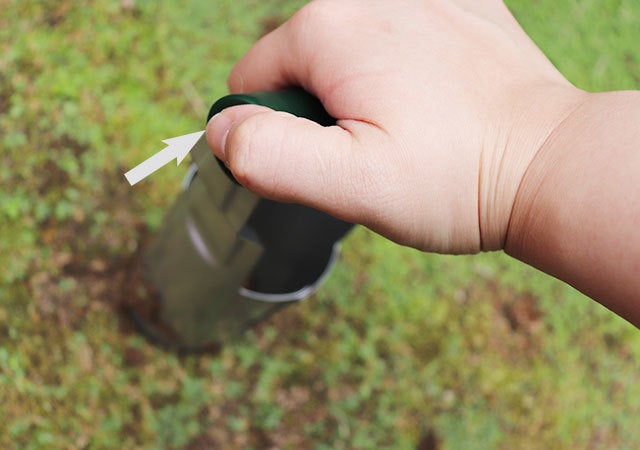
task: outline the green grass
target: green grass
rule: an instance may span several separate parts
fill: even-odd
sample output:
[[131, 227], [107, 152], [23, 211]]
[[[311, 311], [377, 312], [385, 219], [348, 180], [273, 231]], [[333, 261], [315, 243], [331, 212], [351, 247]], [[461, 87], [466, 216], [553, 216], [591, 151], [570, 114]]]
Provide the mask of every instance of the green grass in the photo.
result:
[[[226, 92], [225, 79], [230, 67], [265, 29], [289, 16], [303, 1], [95, 1], [90, 4], [65, 0], [33, 2], [0, 0], [0, 315], [0, 448], [226, 448], [341, 449], [414, 448], [422, 435], [434, 432], [442, 448], [637, 448], [640, 444], [640, 335], [636, 329], [563, 284], [497, 253], [464, 258], [430, 255], [397, 246], [361, 228], [345, 241], [342, 260], [325, 287], [312, 299], [284, 310], [216, 356], [179, 357], [149, 345], [119, 318], [113, 307], [122, 293], [124, 265], [143, 236], [156, 229], [178, 190], [184, 168], [167, 167], [132, 191], [121, 174], [159, 146], [161, 139], [201, 129], [208, 105]], [[640, 9], [636, 0], [510, 1], [509, 5], [531, 35], [569, 79], [586, 90], [637, 89], [640, 85]]]

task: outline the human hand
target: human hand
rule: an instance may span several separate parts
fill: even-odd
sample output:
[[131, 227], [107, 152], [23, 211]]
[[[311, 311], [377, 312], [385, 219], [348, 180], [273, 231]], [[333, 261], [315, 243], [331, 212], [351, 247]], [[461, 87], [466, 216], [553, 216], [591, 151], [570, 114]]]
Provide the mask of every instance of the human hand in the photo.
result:
[[282, 26], [262, 39], [237, 63], [228, 80], [232, 93], [271, 90], [297, 84], [319, 98], [338, 125], [325, 128], [307, 120], [253, 105], [236, 106], [219, 113], [208, 125], [207, 136], [214, 153], [227, 164], [237, 180], [258, 195], [280, 201], [302, 203], [348, 221], [360, 223], [397, 242], [428, 251], [465, 253], [504, 248], [515, 197], [526, 169], [549, 135], [588, 95], [569, 84], [525, 34], [500, 0], [396, 0], [392, 2], [379, 0], [316, 0], [307, 5]]

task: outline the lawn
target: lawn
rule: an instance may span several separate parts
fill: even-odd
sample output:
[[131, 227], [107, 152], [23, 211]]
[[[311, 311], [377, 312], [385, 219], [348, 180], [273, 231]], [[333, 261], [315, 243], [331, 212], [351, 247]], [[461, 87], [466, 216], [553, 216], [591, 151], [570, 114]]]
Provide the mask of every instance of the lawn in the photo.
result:
[[[430, 255], [397, 246], [360, 227], [344, 241], [342, 257], [327, 283], [314, 297], [283, 310], [216, 354], [177, 355], [150, 344], [134, 331], [119, 307], [130, 292], [130, 271], [141, 246], [157, 230], [178, 191], [185, 167], [168, 166], [132, 190], [121, 174], [162, 146], [159, 140], [202, 129], [209, 104], [226, 93], [225, 78], [230, 68], [256, 38], [290, 16], [304, 1], [274, 0], [156, 2], [150, 0], [40, 1], [0, 0], [0, 363], [0, 448], [43, 449], [149, 448], [154, 449], [439, 449], [640, 448], [640, 333], [635, 328], [563, 284], [499, 253], [465, 257]], [[637, 0], [512, 0], [507, 2], [528, 32], [572, 82], [587, 90], [640, 89], [640, 5]]]

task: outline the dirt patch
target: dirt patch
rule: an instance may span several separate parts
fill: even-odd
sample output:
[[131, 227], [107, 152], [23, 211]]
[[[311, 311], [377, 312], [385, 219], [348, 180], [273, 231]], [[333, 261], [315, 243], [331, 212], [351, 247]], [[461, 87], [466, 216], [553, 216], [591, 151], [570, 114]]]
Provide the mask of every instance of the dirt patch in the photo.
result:
[[433, 429], [428, 429], [422, 436], [415, 450], [437, 450], [441, 448], [439, 440]]
[[[36, 262], [28, 283], [37, 315], [44, 320], [50, 320], [63, 327], [77, 329], [83, 323], [92, 304], [98, 303], [108, 306], [123, 319], [121, 328], [123, 332], [131, 332], [135, 329], [129, 322], [126, 312], [128, 307], [135, 304], [143, 304], [148, 311], [153, 309], [153, 293], [145, 284], [140, 274], [139, 263], [150, 233], [145, 224], [136, 214], [140, 209], [125, 185], [109, 174], [104, 174], [95, 184], [101, 188], [101, 195], [95, 197], [92, 214], [79, 210], [70, 218], [62, 221], [52, 217], [40, 224], [38, 228], [39, 247], [50, 249], [50, 257]], [[69, 180], [65, 173], [52, 167], [43, 179], [44, 187], [51, 183], [56, 186], [65, 186]], [[70, 141], [60, 143], [71, 147], [74, 152], [82, 153], [85, 149]], [[98, 215], [103, 216], [98, 223]]]
[[535, 334], [541, 324], [542, 314], [538, 307], [536, 299], [530, 294], [523, 294], [521, 295], [512, 295], [500, 305], [500, 309], [513, 332], [523, 333], [528, 335]]
[[537, 354], [543, 346], [544, 330], [543, 314], [539, 306], [537, 297], [527, 292], [519, 292], [493, 283], [490, 288], [496, 292], [493, 303], [495, 313], [493, 321], [496, 331], [493, 336], [493, 346], [504, 351], [514, 359], [531, 356]]

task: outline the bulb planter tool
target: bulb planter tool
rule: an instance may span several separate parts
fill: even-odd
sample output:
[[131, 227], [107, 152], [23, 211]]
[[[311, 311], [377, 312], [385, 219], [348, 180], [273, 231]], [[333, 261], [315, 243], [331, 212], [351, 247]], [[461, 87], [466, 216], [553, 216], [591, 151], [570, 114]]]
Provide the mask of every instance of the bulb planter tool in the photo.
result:
[[[215, 158], [203, 135], [191, 150], [192, 164], [183, 183], [183, 190], [170, 211], [163, 226], [143, 254], [143, 275], [157, 295], [158, 318], [153, 322], [134, 312], [132, 316], [144, 333], [160, 343], [178, 350], [196, 350], [218, 345], [238, 335], [285, 305], [302, 300], [316, 291], [332, 267], [338, 254], [339, 242], [353, 226], [316, 210], [299, 205], [281, 203], [260, 198], [240, 186], [226, 167]], [[335, 120], [327, 114], [319, 100], [298, 87], [281, 90], [228, 95], [215, 102], [210, 109], [207, 120], [225, 108], [243, 104], [256, 104], [310, 119], [324, 126], [335, 125]]]

